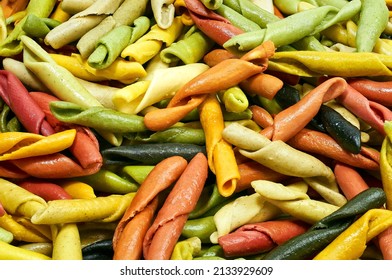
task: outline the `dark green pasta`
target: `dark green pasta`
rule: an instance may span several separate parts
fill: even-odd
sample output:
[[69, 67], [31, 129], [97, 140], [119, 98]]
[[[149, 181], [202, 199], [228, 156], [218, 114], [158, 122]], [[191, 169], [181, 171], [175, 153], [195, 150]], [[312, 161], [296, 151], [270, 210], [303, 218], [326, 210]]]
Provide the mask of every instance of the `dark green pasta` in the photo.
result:
[[82, 249], [82, 252], [83, 260], [112, 260], [113, 258], [114, 253], [112, 245], [112, 240], [101, 240], [88, 245]]
[[333, 109], [325, 105], [322, 105], [318, 113], [325, 129], [338, 143], [342, 148], [349, 152], [356, 154], [360, 153], [361, 147], [361, 133], [359, 129], [346, 120], [343, 116]]
[[151, 164], [155, 165], [164, 159], [176, 155], [181, 156], [188, 160], [192, 159], [196, 154], [201, 152], [206, 154], [205, 146], [201, 146], [192, 144], [176, 143], [146, 143], [142, 144], [139, 144], [115, 147], [109, 148], [102, 151], [102, 155], [104, 159], [104, 164], [109, 165], [126, 165], [143, 163], [144, 164]]

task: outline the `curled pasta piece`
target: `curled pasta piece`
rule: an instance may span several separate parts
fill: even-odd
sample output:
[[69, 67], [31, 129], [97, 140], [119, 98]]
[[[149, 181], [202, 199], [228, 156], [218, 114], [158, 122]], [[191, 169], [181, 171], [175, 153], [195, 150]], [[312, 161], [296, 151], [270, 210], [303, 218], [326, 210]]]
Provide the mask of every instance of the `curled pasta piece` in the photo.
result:
[[172, 24], [166, 29], [162, 29], [156, 24], [152, 26], [148, 32], [136, 41], [128, 46], [122, 51], [120, 56], [125, 59], [138, 62], [143, 64], [151, 60], [154, 56], [158, 55], [161, 50], [163, 46], [170, 46], [180, 35], [183, 29], [183, 25], [179, 17], [175, 17]]
[[26, 88], [22, 83], [17, 77], [16, 75], [9, 71], [5, 70], [0, 70], [0, 79], [1, 85], [0, 96], [3, 100], [18, 117], [23, 126], [31, 132], [43, 135], [48, 135], [54, 133], [54, 129], [50, 126], [45, 118], [45, 115], [39, 107], [34, 101], [29, 94]]
[[[273, 135], [270, 137], [273, 141], [278, 140], [287, 141], [296, 134], [309, 123], [311, 119], [315, 117], [323, 103], [324, 102], [335, 98], [343, 93], [347, 86], [346, 81], [342, 78], [335, 78], [329, 79], [315, 88], [296, 103], [278, 113], [274, 118], [273, 125], [262, 131], [262, 135]], [[295, 126], [292, 125], [292, 121], [296, 122]]]
[[75, 77], [86, 80], [92, 82], [106, 81], [113, 80], [119, 81], [125, 84], [129, 84], [134, 82], [138, 79], [146, 76], [146, 71], [143, 66], [139, 63], [134, 61], [127, 61], [123, 59], [117, 57], [109, 66], [103, 69], [93, 68], [95, 67], [90, 66], [87, 60], [82, 58], [79, 54], [75, 54], [70, 55], [56, 54], [50, 54], [51, 57], [58, 65], [63, 67], [72, 73]]
[[0, 161], [20, 159], [31, 157], [53, 154], [65, 150], [71, 146], [75, 138], [76, 130], [72, 129], [53, 134], [46, 137], [31, 133], [21, 132], [8, 132], [0, 134], [0, 138], [2, 142], [0, 153]]
[[101, 107], [91, 107], [86, 109], [73, 103], [62, 101], [55, 101], [50, 103], [50, 109], [56, 119], [69, 124], [77, 124], [83, 126], [105, 131], [109, 131], [115, 133], [139, 132], [147, 130], [144, 124], [142, 116], [126, 114], [112, 109]]
[[[290, 176], [301, 177], [313, 188], [330, 203], [341, 206], [348, 200], [340, 193], [332, 170], [317, 158], [294, 148], [282, 141], [271, 141], [259, 133], [243, 126], [237, 123], [233, 123], [225, 127], [223, 133], [223, 137], [230, 143], [238, 147], [241, 154], [277, 172]], [[246, 143], [243, 139], [247, 139]]]
[[128, 180], [122, 176], [104, 168], [102, 168], [97, 172], [87, 176], [80, 177], [80, 180], [91, 187], [94, 191], [103, 192], [115, 194], [124, 194], [137, 191], [139, 185], [132, 180]]
[[132, 218], [125, 226], [122, 230], [120, 238], [116, 240], [117, 244], [114, 251], [113, 259], [121, 260], [119, 259], [137, 260], [142, 258], [142, 254], [143, 242], [145, 236], [149, 228], [152, 224], [157, 209], [158, 199], [156, 197], [148, 204], [136, 214]]
[[27, 179], [20, 182], [18, 184], [19, 186], [43, 198], [47, 201], [59, 199], [71, 199], [72, 197], [60, 186], [54, 183], [49, 182], [45, 180], [37, 180]]
[[360, 13], [360, 18], [358, 22], [358, 28], [356, 38], [356, 46], [358, 52], [372, 52], [377, 40], [385, 29], [388, 23], [389, 19], [389, 11], [387, 5], [385, 4], [385, 0], [377, 0], [375, 1], [363, 0]]
[[274, 14], [273, 9], [273, 5], [272, 1], [268, 0], [257, 1], [229, 0], [230, 1], [225, 0], [223, 4], [234, 10], [242, 15], [246, 18], [249, 19], [257, 24], [262, 28], [265, 28], [268, 24], [279, 20], [280, 18]]
[[85, 183], [71, 180], [71, 181], [66, 182], [60, 184], [64, 191], [68, 194], [73, 198], [77, 199], [79, 198], [83, 199], [96, 198], [96, 195], [93, 188], [89, 185]]
[[258, 180], [251, 183], [256, 192], [264, 199], [270, 203], [278, 207], [281, 211], [301, 220], [310, 224], [313, 224], [337, 210], [340, 207], [321, 201], [311, 199], [306, 193], [287, 187], [282, 184], [263, 180]]
[[337, 97], [337, 101], [341, 103], [349, 110], [362, 119], [371, 126], [378, 131], [381, 135], [385, 135], [384, 126], [384, 122], [392, 120], [392, 111], [387, 107], [379, 103], [369, 100], [348, 84], [348, 85], [344, 93]]
[[340, 162], [337, 162], [334, 167], [334, 173], [339, 187], [346, 197], [349, 200], [359, 193], [369, 188], [369, 187], [365, 180], [361, 176], [358, 171], [354, 168]]
[[150, 21], [146, 16], [141, 16], [134, 21], [134, 26], [120, 25], [114, 28], [99, 39], [93, 52], [89, 56], [87, 60], [88, 64], [92, 67], [96, 69], [104, 69], [110, 66], [119, 56], [124, 48], [138, 39], [147, 32], [150, 25]]
[[40, 210], [45, 209], [47, 205], [44, 199], [32, 193], [9, 181], [4, 179], [0, 179], [2, 187], [2, 191], [0, 194], [0, 201], [7, 213], [14, 215], [19, 215], [25, 217], [30, 218], [36, 213]]
[[204, 6], [202, 2], [193, 0], [185, 0], [185, 4], [188, 11], [190, 17], [197, 27], [205, 34], [217, 43], [217, 44], [222, 45], [228, 40], [235, 35], [242, 34], [244, 31], [230, 23], [226, 18], [209, 9]]
[[215, 12], [224, 17], [230, 20], [230, 23], [239, 28], [243, 30], [245, 33], [254, 31], [259, 30], [261, 29], [259, 25], [253, 20], [248, 18], [242, 14], [224, 4], [222, 4], [219, 8], [215, 10]]
[[[30, 69], [51, 91], [55, 95], [62, 100], [73, 101], [83, 106], [102, 106], [75, 78], [70, 72], [63, 67], [59, 66], [44, 49], [43, 49], [32, 39], [26, 36], [22, 36], [22, 40], [24, 44], [24, 57], [23, 61], [28, 69]], [[54, 78], [52, 79], [47, 79], [48, 74]]]
[[262, 165], [257, 162], [252, 160], [245, 161], [247, 162], [238, 163], [238, 167], [240, 174], [240, 178], [237, 183], [236, 193], [251, 187], [251, 182], [255, 180], [263, 179], [275, 182], [280, 182], [289, 177], [289, 176], [283, 174], [275, 171]]
[[151, 2], [151, 6], [154, 17], [159, 27], [165, 29], [169, 28], [173, 22], [175, 15], [175, 13], [174, 0], [152, 0]]
[[12, 234], [14, 240], [19, 241], [30, 242], [34, 243], [49, 242], [51, 239], [36, 228], [32, 227], [26, 224], [22, 224], [21, 222], [16, 220], [13, 215], [7, 213], [0, 217], [0, 227], [6, 230]]
[[53, 243], [52, 258], [54, 260], [82, 260], [82, 251], [80, 238], [79, 231], [77, 225], [73, 223], [68, 223], [70, 224], [56, 225], [52, 226]]
[[173, 250], [173, 252], [170, 258], [170, 260], [191, 260], [200, 253], [201, 249], [201, 243], [202, 243], [200, 239], [196, 237], [191, 237], [184, 240], [177, 242]]
[[136, 193], [130, 193], [123, 195], [117, 195], [115, 194], [104, 197], [99, 197], [88, 199], [53, 200], [48, 202], [47, 207], [41, 209], [34, 214], [31, 218], [32, 223], [37, 224], [57, 224], [66, 223], [89, 222], [93, 221], [108, 222], [115, 221], [121, 217], [132, 200], [135, 194]]
[[196, 63], [201, 60], [206, 53], [214, 46], [214, 42], [194, 26], [183, 36], [183, 37], [161, 51], [160, 54], [162, 61], [169, 64], [174, 63], [182, 62], [185, 64]]
[[210, 241], [215, 244], [218, 243], [218, 238], [225, 235], [246, 224], [266, 221], [277, 217], [281, 212], [279, 208], [269, 203], [258, 194], [256, 193], [246, 196], [241, 196], [221, 207], [214, 216], [214, 220], [217, 231], [210, 235]]
[[248, 224], [241, 227], [235, 231], [219, 238], [218, 240], [219, 244], [223, 249], [225, 257], [235, 257], [253, 255], [266, 252], [280, 245], [294, 237], [303, 233], [307, 230], [309, 226], [301, 221], [291, 220], [277, 220], [275, 221], [264, 221], [266, 222]]
[[200, 120], [205, 133], [206, 141], [206, 146], [209, 168], [216, 176], [218, 189], [221, 195], [227, 197], [235, 192], [237, 181], [240, 177], [239, 171], [233, 150], [230, 143], [223, 139], [222, 132], [224, 128], [224, 122], [220, 104], [216, 96], [210, 94], [199, 107]]
[[291, 139], [287, 143], [293, 147], [302, 151], [323, 155], [355, 167], [371, 170], [379, 170], [379, 151], [365, 147], [361, 147], [360, 152], [361, 153], [355, 154], [346, 151], [331, 137], [325, 133], [304, 128]]
[[[268, 69], [306, 77], [326, 75], [344, 77], [354, 77], [367, 76], [371, 77], [376, 76], [391, 76], [392, 74], [391, 69], [390, 71], [391, 60], [390, 56], [374, 53], [368, 53], [365, 58], [362, 53], [332, 52], [304, 51], [289, 52], [291, 51], [284, 51], [280, 52], [277, 52], [270, 60]], [[369, 67], [364, 68], [362, 63], [365, 63]], [[345, 65], [351, 65], [351, 68], [343, 67]]]
[[[162, 100], [170, 98], [186, 83], [205, 71], [209, 68], [205, 63], [193, 63], [190, 64], [159, 69], [157, 70], [148, 78], [149, 82], [145, 90], [143, 90], [139, 97], [130, 101], [127, 101], [128, 97], [132, 94], [126, 87], [118, 91], [113, 97], [113, 101], [117, 109], [124, 112], [132, 114], [132, 113], [136, 114], [140, 112], [144, 109]], [[145, 83], [147, 81], [141, 81], [136, 84]], [[180, 72], [182, 78], [178, 79]]]
[[388, 107], [392, 106], [391, 82], [385, 81], [386, 82], [378, 81], [374, 81], [369, 79], [361, 78], [354, 78], [348, 80], [349, 85], [355, 89], [363, 95], [370, 100], [374, 101]]
[[84, 1], [81, 3], [76, 0], [63, 0], [61, 4], [62, 9], [66, 12], [72, 15], [76, 14], [86, 9], [93, 4], [96, 0], [88, 0]]

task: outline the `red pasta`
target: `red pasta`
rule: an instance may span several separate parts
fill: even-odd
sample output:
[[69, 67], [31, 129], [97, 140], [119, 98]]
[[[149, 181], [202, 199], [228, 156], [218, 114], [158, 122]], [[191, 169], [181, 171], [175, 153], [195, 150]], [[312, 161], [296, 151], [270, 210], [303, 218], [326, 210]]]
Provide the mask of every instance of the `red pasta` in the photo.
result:
[[45, 180], [31, 179], [27, 179], [17, 184], [21, 187], [41, 197], [47, 201], [62, 199], [72, 199], [72, 196], [67, 193], [62, 187], [54, 183]]
[[222, 236], [218, 239], [219, 244], [222, 248], [226, 257], [238, 257], [258, 254], [269, 251], [275, 247], [300, 234], [304, 233], [309, 227], [309, 225], [301, 221], [289, 220], [276, 220], [272, 221], [251, 224], [247, 224], [239, 228], [235, 231], [226, 235]]
[[23, 126], [30, 132], [46, 136], [54, 133], [55, 131], [45, 118], [45, 114], [31, 96], [23, 84], [13, 73], [6, 70], [0, 70], [0, 96], [7, 104], [17, 117]]
[[352, 86], [348, 85], [344, 93], [335, 99], [339, 102], [345, 107], [368, 124], [378, 131], [380, 134], [385, 135], [384, 126], [384, 122], [387, 121], [392, 120], [392, 111], [387, 108], [381, 104], [369, 100], [359, 92], [355, 89]]
[[368, 99], [384, 105], [389, 107], [392, 106], [392, 81], [376, 81], [368, 79], [362, 78], [357, 78], [355, 79], [349, 79], [348, 81], [349, 85], [359, 92]]
[[218, 44], [222, 46], [228, 40], [234, 36], [240, 34], [244, 32], [243, 30], [231, 24], [230, 21], [216, 13], [211, 10], [207, 9], [200, 1], [192, 0], [185, 0], [185, 3], [191, 17], [197, 27], [205, 34], [213, 40]]

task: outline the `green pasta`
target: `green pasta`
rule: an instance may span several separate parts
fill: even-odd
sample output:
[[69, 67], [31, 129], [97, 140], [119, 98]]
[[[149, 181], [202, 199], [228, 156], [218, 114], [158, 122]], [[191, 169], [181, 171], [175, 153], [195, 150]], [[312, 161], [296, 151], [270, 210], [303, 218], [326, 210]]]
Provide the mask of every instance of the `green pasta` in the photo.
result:
[[210, 243], [210, 239], [209, 238], [212, 233], [216, 231], [216, 229], [214, 221], [214, 216], [207, 216], [209, 217], [204, 217], [196, 219], [191, 219], [186, 222], [182, 231], [182, 236], [186, 238], [197, 237], [201, 240], [202, 243]]
[[228, 89], [224, 91], [219, 93], [219, 97], [224, 105], [225, 108], [227, 112], [232, 112], [237, 113], [244, 112], [248, 107], [249, 103], [246, 95], [243, 91], [239, 86], [235, 86]]
[[249, 19], [228, 6], [224, 5], [222, 5], [217, 9], [215, 10], [218, 14], [224, 17], [230, 21], [233, 25], [241, 29], [246, 32], [254, 31], [259, 30], [261, 29], [259, 25], [253, 21], [254, 20]]
[[150, 26], [150, 19], [144, 16], [141, 16], [134, 21], [134, 25], [133, 27], [126, 25], [120, 25], [116, 27], [100, 38], [95, 49], [93, 53], [89, 56], [87, 61], [90, 66], [99, 69], [104, 69], [111, 65], [115, 59], [119, 57], [123, 49], [128, 45], [134, 42], [147, 32]]
[[37, 16], [33, 14], [29, 14], [26, 19], [22, 27], [23, 30], [28, 36], [33, 37], [40, 38], [44, 38], [49, 31], [60, 24], [61, 24], [59, 21], [48, 18], [40, 18]]
[[270, 40], [278, 47], [291, 44], [300, 40], [307, 36], [314, 35], [334, 24], [350, 19], [360, 11], [361, 5], [361, 0], [353, 0], [346, 5], [341, 9], [331, 6], [323, 6], [293, 14], [281, 20], [267, 24], [266, 28], [260, 30], [252, 31], [237, 35], [228, 40], [224, 45], [225, 48], [234, 51], [247, 51], [261, 44], [262, 42]]
[[64, 122], [77, 124], [105, 131], [116, 133], [127, 133], [138, 132], [147, 130], [144, 124], [142, 116], [126, 114], [115, 110], [103, 107], [96, 107], [84, 108], [74, 103], [61, 101], [50, 102], [50, 109], [54, 116], [59, 120]]
[[147, 132], [145, 133], [139, 133], [133, 138], [132, 142], [137, 143], [185, 143], [199, 145], [205, 145], [205, 136], [203, 128], [195, 128], [183, 126], [181, 127], [172, 127], [162, 131], [158, 131], [151, 134]]
[[389, 19], [389, 12], [384, 0], [362, 0], [362, 6], [358, 23], [358, 28], [356, 36], [356, 47], [358, 52], [371, 52], [376, 44], [376, 41], [384, 30], [388, 23]]
[[174, 63], [176, 64], [180, 62], [187, 64], [195, 63], [199, 62], [208, 51], [211, 50], [214, 45], [214, 41], [200, 31], [192, 27], [187, 33], [183, 39], [175, 42], [160, 52], [160, 56], [162, 61], [169, 64]]
[[130, 192], [134, 192], [138, 189], [140, 184], [130, 180], [126, 180], [126, 179], [107, 169], [101, 169], [96, 173], [91, 175], [80, 177], [79, 178], [81, 181], [93, 187], [94, 190], [106, 193], [125, 194]]
[[273, 22], [279, 21], [280, 18], [269, 12], [263, 9], [249, 0], [223, 0], [223, 4], [239, 13], [250, 20], [257, 24], [262, 28], [266, 28], [267, 24]]

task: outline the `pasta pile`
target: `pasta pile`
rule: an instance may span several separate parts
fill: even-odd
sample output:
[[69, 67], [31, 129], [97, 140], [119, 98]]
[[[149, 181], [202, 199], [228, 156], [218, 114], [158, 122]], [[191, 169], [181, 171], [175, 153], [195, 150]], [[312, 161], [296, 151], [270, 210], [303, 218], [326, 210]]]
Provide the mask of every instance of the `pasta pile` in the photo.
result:
[[392, 259], [392, 19], [392, 2], [387, 0], [277, 0], [271, 1], [233, 0], [110, 0], [77, 1], [73, 0], [25, 0], [21, 1], [1, 1], [0, 22], [0, 259], [29, 260], [209, 260], [213, 259], [246, 260]]

